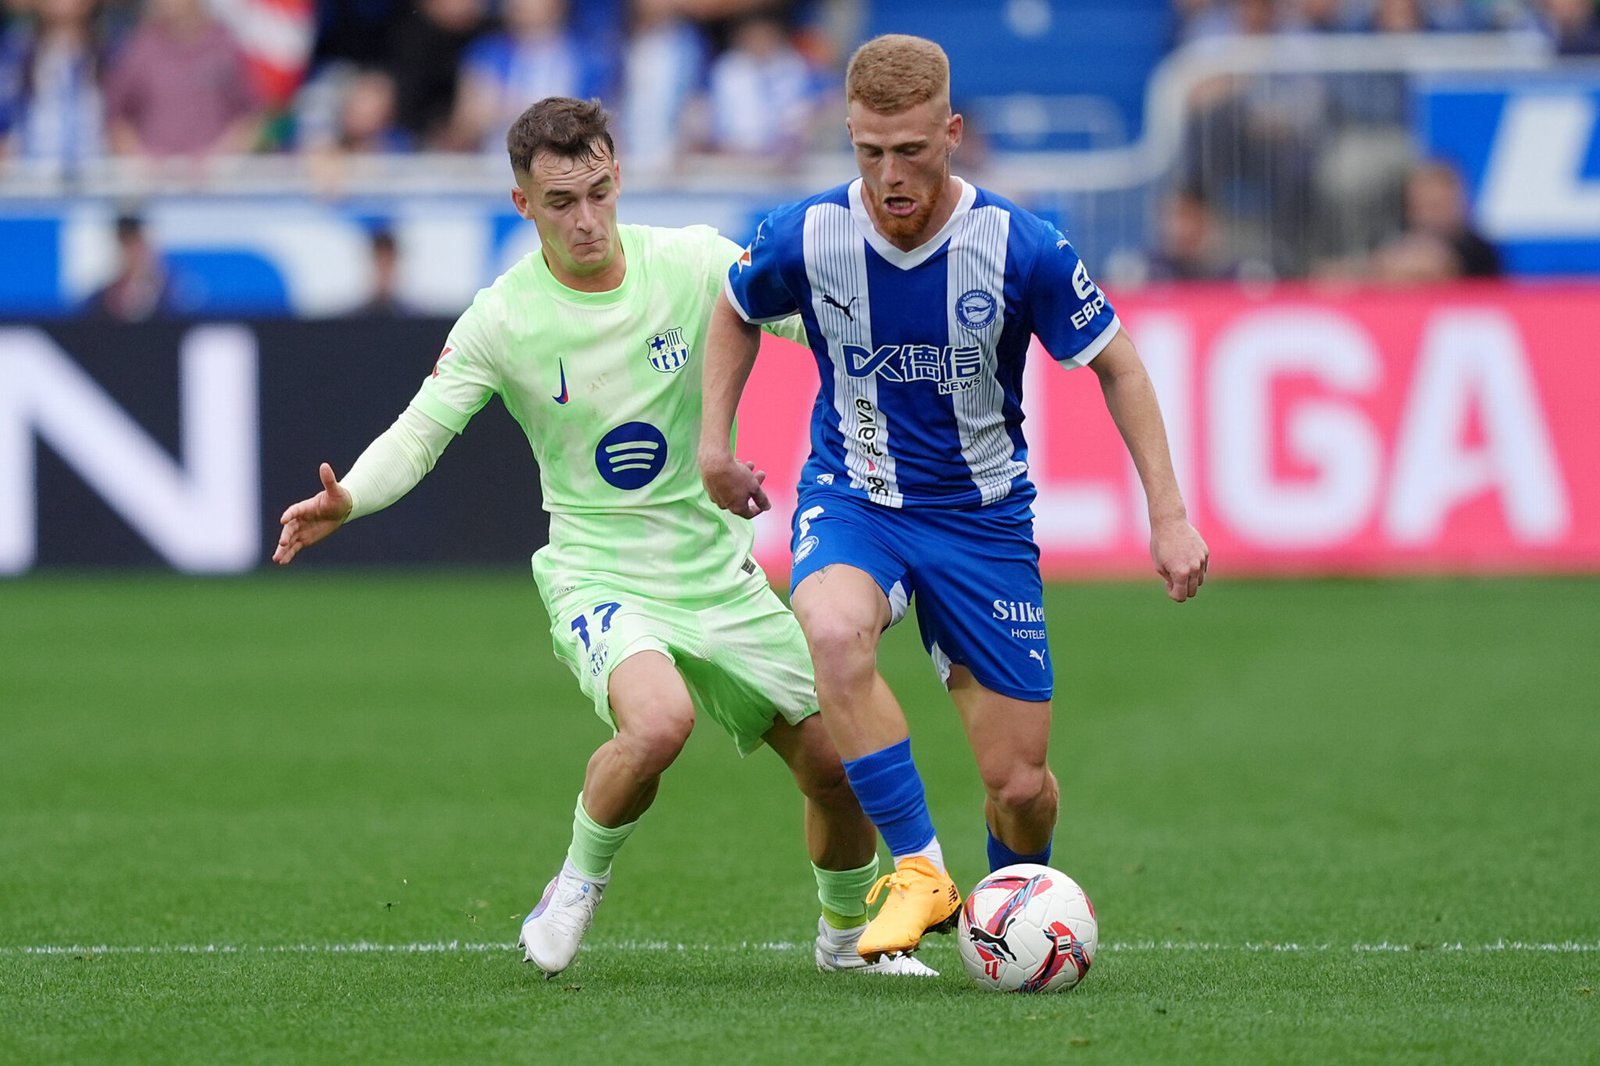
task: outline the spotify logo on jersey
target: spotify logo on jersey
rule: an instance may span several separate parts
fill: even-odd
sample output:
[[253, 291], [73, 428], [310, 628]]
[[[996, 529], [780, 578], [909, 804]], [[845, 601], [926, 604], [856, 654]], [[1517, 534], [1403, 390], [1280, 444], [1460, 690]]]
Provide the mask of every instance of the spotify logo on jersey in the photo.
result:
[[638, 489], [648, 484], [660, 473], [666, 463], [668, 447], [664, 435], [653, 425], [642, 422], [629, 422], [612, 429], [600, 441], [595, 453], [596, 465], [602, 478], [616, 488], [627, 490]]

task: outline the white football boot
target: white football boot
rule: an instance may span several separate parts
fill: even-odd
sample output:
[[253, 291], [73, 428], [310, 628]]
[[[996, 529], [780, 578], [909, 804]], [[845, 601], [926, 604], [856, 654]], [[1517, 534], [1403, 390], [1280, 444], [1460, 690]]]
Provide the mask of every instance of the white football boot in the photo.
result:
[[585, 877], [564, 860], [561, 871], [547, 886], [541, 899], [523, 922], [518, 944], [525, 952], [524, 961], [533, 962], [548, 977], [558, 974], [571, 964], [592, 921], [609, 879], [593, 880]]
[[834, 929], [819, 917], [818, 932], [815, 943], [815, 959], [818, 970], [824, 972], [848, 971], [862, 973], [925, 977], [937, 977], [938, 972], [909, 954], [886, 954], [871, 962], [861, 957], [857, 949], [857, 943], [866, 925], [844, 930]]

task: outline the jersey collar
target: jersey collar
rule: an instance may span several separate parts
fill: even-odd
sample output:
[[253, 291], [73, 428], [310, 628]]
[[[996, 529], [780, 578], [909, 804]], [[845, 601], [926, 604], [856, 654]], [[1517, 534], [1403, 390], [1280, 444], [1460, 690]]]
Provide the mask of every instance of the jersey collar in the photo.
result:
[[976, 187], [953, 174], [950, 179], [961, 184], [962, 190], [950, 217], [941, 229], [921, 245], [909, 251], [902, 249], [889, 242], [875, 227], [862, 198], [863, 179], [857, 178], [848, 186], [848, 199], [853, 220], [871, 247], [890, 264], [906, 271], [920, 265], [933, 255], [947, 240], [965, 217], [976, 198]]

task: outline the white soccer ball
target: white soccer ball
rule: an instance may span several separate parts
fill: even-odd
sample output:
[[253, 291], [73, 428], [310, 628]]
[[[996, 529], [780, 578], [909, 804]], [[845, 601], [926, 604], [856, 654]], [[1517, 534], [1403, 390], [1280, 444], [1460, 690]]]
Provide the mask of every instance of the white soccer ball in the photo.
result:
[[1097, 921], [1092, 904], [1079, 885], [1060, 870], [1037, 864], [1017, 864], [995, 871], [978, 883], [968, 896], [960, 912], [957, 941], [965, 969], [981, 985], [995, 991], [1038, 992], [1067, 990], [1075, 986], [1087, 973], [1097, 948]]

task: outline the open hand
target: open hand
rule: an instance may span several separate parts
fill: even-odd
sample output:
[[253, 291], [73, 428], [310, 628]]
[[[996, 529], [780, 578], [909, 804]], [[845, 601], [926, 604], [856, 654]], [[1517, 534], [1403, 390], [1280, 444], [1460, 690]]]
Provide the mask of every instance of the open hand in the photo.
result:
[[323, 462], [318, 470], [324, 489], [315, 496], [291, 505], [279, 519], [283, 527], [277, 547], [272, 556], [273, 562], [283, 565], [289, 564], [301, 549], [321, 541], [338, 529], [349, 515], [353, 502], [350, 493], [339, 484], [330, 465]]

